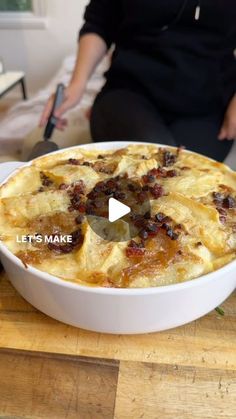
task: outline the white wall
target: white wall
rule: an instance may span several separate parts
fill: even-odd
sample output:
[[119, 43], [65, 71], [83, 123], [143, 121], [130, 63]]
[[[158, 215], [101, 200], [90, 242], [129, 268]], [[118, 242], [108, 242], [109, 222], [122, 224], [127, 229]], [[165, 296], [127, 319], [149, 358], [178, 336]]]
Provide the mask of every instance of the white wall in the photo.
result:
[[4, 60], [6, 69], [13, 70], [19, 69], [26, 72], [28, 89], [32, 95], [38, 88], [43, 87], [48, 80], [54, 75], [61, 63], [64, 57], [76, 51], [76, 45], [78, 29], [82, 25], [84, 9], [89, 0], [46, 0], [46, 7], [47, 11], [48, 25], [46, 29], [28, 29], [0, 30], [0, 55]]

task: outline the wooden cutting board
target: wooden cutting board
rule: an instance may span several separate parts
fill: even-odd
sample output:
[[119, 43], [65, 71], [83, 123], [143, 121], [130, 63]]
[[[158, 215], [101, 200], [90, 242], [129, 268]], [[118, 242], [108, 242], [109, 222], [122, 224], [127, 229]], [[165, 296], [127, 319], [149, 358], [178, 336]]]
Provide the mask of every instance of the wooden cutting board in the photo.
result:
[[195, 419], [236, 418], [236, 294], [232, 295], [223, 305], [225, 316], [220, 316], [214, 311], [191, 324], [164, 332], [136, 336], [106, 335], [78, 329], [58, 322], [39, 312], [22, 298], [13, 288], [7, 279], [6, 274], [1, 273], [0, 281], [0, 418], [70, 418], [122, 418]]

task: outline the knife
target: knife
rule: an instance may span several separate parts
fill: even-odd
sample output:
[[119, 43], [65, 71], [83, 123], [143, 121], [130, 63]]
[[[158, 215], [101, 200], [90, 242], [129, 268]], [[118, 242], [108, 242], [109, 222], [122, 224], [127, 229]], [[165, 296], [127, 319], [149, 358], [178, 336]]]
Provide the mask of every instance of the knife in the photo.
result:
[[29, 161], [40, 156], [44, 155], [57, 150], [59, 149], [58, 145], [54, 142], [50, 140], [52, 136], [55, 127], [57, 123], [57, 119], [54, 115], [55, 112], [62, 103], [64, 98], [64, 93], [65, 87], [61, 82], [57, 87], [53, 104], [52, 110], [45, 128], [43, 137], [43, 141], [37, 142], [33, 148], [27, 160]]

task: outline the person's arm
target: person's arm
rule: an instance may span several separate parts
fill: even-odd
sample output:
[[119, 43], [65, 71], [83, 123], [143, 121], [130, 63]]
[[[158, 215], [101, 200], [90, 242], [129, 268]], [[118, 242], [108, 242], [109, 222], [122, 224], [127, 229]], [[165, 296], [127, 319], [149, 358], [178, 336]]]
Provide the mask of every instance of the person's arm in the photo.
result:
[[[65, 98], [62, 104], [54, 114], [58, 119], [57, 128], [62, 129], [65, 127], [67, 120], [60, 117], [68, 110], [78, 104], [82, 97], [89, 79], [96, 67], [102, 59], [113, 42], [115, 42], [120, 19], [119, 7], [120, 1], [114, 0], [91, 0], [85, 11], [85, 22], [79, 34], [79, 45], [77, 55], [76, 63], [69, 86], [65, 90]], [[53, 102], [54, 95], [52, 95], [47, 102], [40, 121], [40, 126], [45, 126], [51, 111]]]
[[[100, 36], [91, 33], [82, 36], [80, 40], [76, 62], [72, 77], [70, 82], [64, 93], [64, 100], [62, 104], [55, 113], [55, 115], [58, 119], [57, 128], [62, 129], [65, 127], [67, 120], [61, 118], [64, 113], [76, 105], [81, 100], [88, 81], [95, 68], [107, 52], [107, 46], [104, 40]], [[49, 99], [44, 109], [40, 122], [40, 126], [45, 126], [51, 111], [54, 97], [53, 94]]]
[[236, 93], [231, 100], [228, 106], [225, 114], [224, 119], [218, 138], [220, 140], [227, 140], [225, 139], [232, 140], [236, 140]]

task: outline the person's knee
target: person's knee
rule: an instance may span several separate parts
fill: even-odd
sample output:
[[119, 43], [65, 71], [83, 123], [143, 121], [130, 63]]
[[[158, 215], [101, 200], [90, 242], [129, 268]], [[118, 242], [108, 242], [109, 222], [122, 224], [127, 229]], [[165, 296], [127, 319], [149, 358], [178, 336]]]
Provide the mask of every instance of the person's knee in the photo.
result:
[[135, 141], [160, 142], [174, 146], [174, 142], [167, 128], [154, 107], [146, 98], [139, 94], [123, 89], [116, 89], [101, 93], [96, 99], [92, 110], [90, 124], [92, 137], [94, 141], [109, 140], [126, 140]]

